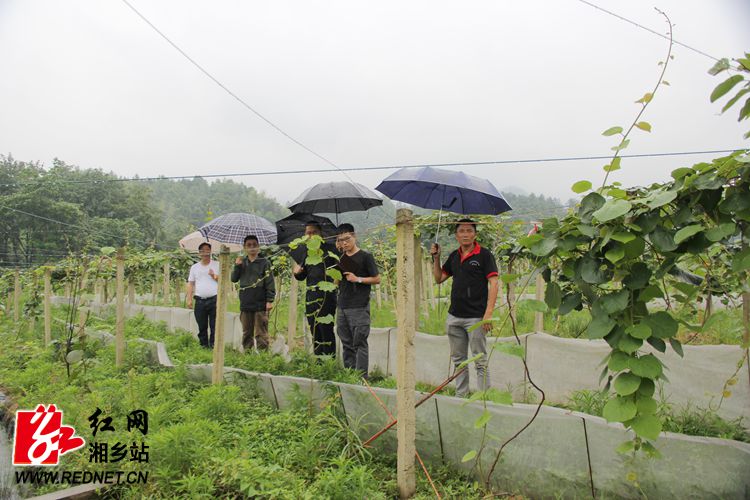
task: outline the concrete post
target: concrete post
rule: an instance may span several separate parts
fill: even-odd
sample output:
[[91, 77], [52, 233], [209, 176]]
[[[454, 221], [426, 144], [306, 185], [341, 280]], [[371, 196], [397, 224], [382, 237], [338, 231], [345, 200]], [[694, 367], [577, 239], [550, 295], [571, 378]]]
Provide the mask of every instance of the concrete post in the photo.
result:
[[417, 293], [415, 286], [415, 243], [412, 211], [407, 209], [399, 209], [396, 216], [397, 236], [397, 321], [398, 332], [397, 353], [398, 370], [397, 375], [397, 405], [399, 422], [397, 428], [398, 447], [397, 452], [397, 481], [400, 498], [411, 498], [416, 492], [415, 473], [415, 458], [416, 454], [415, 441], [415, 378], [414, 355], [414, 339], [416, 327]]

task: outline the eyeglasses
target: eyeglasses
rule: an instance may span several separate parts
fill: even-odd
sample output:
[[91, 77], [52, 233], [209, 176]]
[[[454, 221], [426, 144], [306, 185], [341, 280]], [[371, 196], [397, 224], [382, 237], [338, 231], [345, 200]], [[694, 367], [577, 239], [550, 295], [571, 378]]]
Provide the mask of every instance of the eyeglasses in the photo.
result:
[[342, 243], [350, 241], [353, 238], [350, 236], [344, 236], [346, 237], [341, 237], [336, 240], [338, 243]]

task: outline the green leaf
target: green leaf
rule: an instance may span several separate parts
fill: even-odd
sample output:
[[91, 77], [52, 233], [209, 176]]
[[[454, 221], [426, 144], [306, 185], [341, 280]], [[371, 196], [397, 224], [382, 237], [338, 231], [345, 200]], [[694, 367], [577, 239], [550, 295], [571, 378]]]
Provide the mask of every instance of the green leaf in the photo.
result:
[[616, 452], [619, 454], [627, 454], [633, 452], [635, 449], [635, 442], [631, 440], [632, 441], [627, 441], [622, 443], [616, 448]]
[[731, 66], [728, 58], [722, 58], [713, 65], [708, 71], [708, 73], [714, 76], [730, 68]]
[[611, 262], [615, 263], [622, 259], [625, 255], [625, 251], [624, 247], [618, 245], [609, 250], [605, 254], [605, 258]]
[[723, 96], [728, 92], [738, 83], [744, 80], [743, 75], [737, 75], [732, 76], [717, 86], [716, 87], [711, 94], [710, 98], [710, 102], [714, 102]]
[[513, 401], [511, 393], [507, 391], [501, 391], [495, 388], [490, 388], [484, 391], [478, 391], [471, 395], [468, 402], [480, 400], [487, 401], [499, 404], [508, 405], [512, 405]]
[[647, 303], [656, 298], [663, 298], [663, 293], [659, 287], [655, 285], [650, 285], [645, 288], [639, 293], [638, 300], [642, 302]]
[[338, 269], [332, 268], [328, 268], [330, 269], [326, 269], [326, 275], [331, 278], [335, 280], [341, 281], [343, 279], [342, 274]]
[[[461, 363], [456, 367], [456, 371], [461, 369], [467, 366], [471, 363], [474, 362], [479, 359], [485, 355], [484, 353], [480, 353], [466, 360]], [[477, 325], [481, 325], [482, 321], [476, 325], [475, 325], [471, 328], [475, 328]]]
[[544, 313], [548, 311], [548, 307], [545, 302], [539, 300], [533, 299], [524, 299], [518, 302], [518, 306], [524, 306], [535, 312], [540, 312]]
[[515, 282], [515, 281], [522, 275], [517, 273], [507, 274], [508, 273], [500, 275], [500, 279], [502, 283], [507, 284]]
[[552, 252], [556, 248], [557, 244], [557, 240], [553, 238], [545, 238], [540, 241], [530, 246], [529, 251], [536, 256], [542, 257], [546, 256]]
[[647, 339], [648, 343], [652, 346], [658, 351], [662, 353], [666, 352], [666, 344], [663, 340], [653, 336], [652, 336]]
[[579, 194], [589, 190], [593, 187], [591, 182], [586, 180], [575, 182], [571, 188], [573, 192]]
[[624, 397], [616, 396], [607, 402], [603, 409], [603, 415], [606, 420], [610, 422], [624, 422], [631, 419], [636, 415], [637, 409], [636, 405], [632, 398], [633, 397]]
[[617, 346], [619, 349], [629, 354], [635, 353], [642, 346], [643, 342], [641, 339], [636, 339], [625, 333], [620, 340]]
[[334, 316], [331, 314], [327, 314], [329, 315], [322, 316], [315, 318], [315, 322], [319, 324], [333, 324], [334, 322]]
[[609, 148], [613, 151], [619, 151], [625, 149], [629, 146], [630, 140], [631, 139], [623, 139], [618, 145], [611, 148]]
[[639, 103], [646, 104], [652, 100], [653, 94], [649, 92], [646, 92], [643, 97], [636, 101], [634, 102]]
[[674, 337], [677, 333], [679, 325], [670, 314], [665, 311], [659, 311], [646, 317], [643, 321], [651, 327], [652, 335], [658, 338], [669, 338]]
[[588, 225], [580, 224], [575, 227], [584, 235], [592, 238], [595, 236], [596, 232], [596, 228], [593, 228], [595, 227]]
[[462, 463], [468, 462], [469, 461], [475, 458], [477, 454], [477, 450], [472, 450], [468, 452], [462, 457]]
[[603, 271], [600, 269], [601, 265], [600, 261], [593, 258], [588, 255], [586, 255], [578, 261], [581, 279], [587, 283], [592, 284], [600, 284], [609, 280]]
[[636, 401], [636, 405], [640, 414], [655, 414], [658, 408], [657, 401], [651, 397], [639, 396]]
[[671, 252], [677, 248], [675, 241], [674, 235], [662, 226], [657, 226], [652, 233], [648, 235], [649, 240], [659, 252]]
[[687, 239], [702, 231], [703, 231], [704, 227], [699, 224], [695, 224], [684, 227], [677, 231], [674, 237], [674, 243], [678, 244]]
[[672, 190], [666, 191], [658, 191], [653, 193], [647, 197], [643, 200], [646, 205], [653, 209], [661, 207], [670, 203], [677, 197], [677, 192]]
[[560, 306], [562, 298], [562, 293], [559, 285], [555, 282], [551, 282], [547, 284], [545, 291], [545, 302], [550, 309], [556, 309]]
[[653, 397], [655, 390], [655, 383], [651, 380], [646, 378], [642, 380], [641, 385], [638, 390], [637, 395], [638, 398], [644, 398]]
[[705, 234], [706, 237], [709, 241], [716, 242], [728, 237], [734, 234], [736, 228], [735, 223], [731, 222], [723, 223], [706, 231]]
[[656, 379], [662, 374], [663, 368], [661, 361], [652, 354], [649, 354], [641, 357], [631, 359], [630, 364], [630, 368], [633, 373], [643, 378]]
[[646, 287], [652, 275], [651, 271], [645, 263], [641, 262], [637, 262], [630, 267], [630, 274], [623, 279], [622, 282], [624, 286], [633, 290], [641, 289]]
[[474, 424], [475, 429], [480, 429], [486, 426], [487, 424], [490, 420], [492, 416], [490, 412], [488, 410], [484, 410], [483, 414], [480, 417]]
[[662, 455], [660, 451], [658, 451], [649, 441], [645, 441], [641, 443], [641, 448], [646, 455], [651, 458], [656, 459], [661, 459]]
[[606, 130], [601, 134], [604, 136], [611, 136], [617, 134], [619, 134], [623, 132], [623, 128], [618, 126], [614, 126]]
[[610, 172], [618, 170], [621, 168], [621, 158], [619, 157], [615, 157], [611, 162], [603, 167], [603, 171]]
[[612, 234], [611, 239], [623, 243], [627, 243], [635, 239], [637, 237], [636, 236], [628, 232], [616, 232]]
[[642, 121], [637, 123], [636, 122], [635, 126], [640, 129], [649, 132], [651, 132], [652, 128], [651, 126], [648, 122]]
[[670, 338], [669, 340], [671, 345], [673, 349], [680, 357], [684, 357], [684, 354], [681, 342], [675, 338]]
[[599, 301], [603, 310], [608, 314], [613, 314], [617, 312], [622, 311], [627, 307], [630, 295], [628, 290], [624, 289], [619, 291], [601, 296]]
[[625, 330], [628, 334], [635, 338], [644, 340], [650, 337], [652, 333], [651, 328], [646, 324], [642, 323], [640, 324], [632, 326]]
[[686, 176], [687, 175], [695, 173], [693, 172], [695, 171], [691, 168], [687, 167], [683, 167], [675, 169], [671, 173], [671, 177], [676, 180], [678, 180]]
[[614, 381], [614, 388], [618, 395], [623, 396], [627, 396], [636, 392], [639, 387], [641, 382], [641, 378], [628, 372], [620, 374]]
[[626, 214], [632, 207], [631, 203], [625, 200], [617, 199], [612, 200], [608, 200], [600, 209], [596, 210], [593, 214], [594, 217], [601, 222], [606, 222]]
[[745, 88], [740, 90], [737, 94], [728, 101], [727, 102], [722, 109], [722, 113], [729, 109], [730, 108], [741, 98], [750, 91], [750, 88]]
[[732, 259], [732, 269], [736, 274], [750, 268], [750, 247], [737, 253]]
[[596, 339], [603, 338], [608, 334], [609, 334], [616, 324], [615, 320], [606, 315], [600, 315], [594, 317], [587, 327], [587, 336], [591, 339]]
[[496, 342], [493, 344], [492, 349], [508, 355], [514, 356], [523, 359], [525, 355], [525, 350], [523, 346], [516, 343], [512, 341], [507, 341], [503, 342]]
[[639, 437], [647, 439], [656, 440], [661, 432], [662, 430], [662, 424], [660, 419], [653, 415], [638, 415], [630, 424], [630, 426], [636, 434]]
[[316, 286], [320, 291], [327, 292], [331, 292], [335, 291], [337, 287], [334, 283], [325, 281], [320, 281]]
[[107, 256], [111, 255], [116, 252], [116, 249], [114, 247], [108, 246], [106, 247], [102, 247], [100, 250], [101, 254]]
[[557, 312], [561, 315], [565, 315], [569, 313], [573, 310], [581, 305], [581, 301], [582, 297], [580, 293], [574, 293], [565, 296], [562, 301]]
[[618, 372], [628, 368], [629, 366], [629, 362], [631, 358], [628, 354], [618, 350], [614, 350], [611, 355], [608, 362], [608, 369], [614, 372]]

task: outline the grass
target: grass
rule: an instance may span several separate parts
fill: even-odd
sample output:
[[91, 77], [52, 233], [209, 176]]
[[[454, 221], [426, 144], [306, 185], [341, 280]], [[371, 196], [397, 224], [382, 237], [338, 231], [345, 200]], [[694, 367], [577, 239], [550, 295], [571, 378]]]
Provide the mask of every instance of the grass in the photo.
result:
[[[94, 341], [87, 342], [84, 361], [69, 379], [55, 347], [43, 348], [38, 331], [28, 332], [2, 317], [0, 321], [0, 384], [22, 408], [32, 407], [41, 402], [54, 402], [65, 411], [65, 425], [72, 425], [87, 442], [129, 442], [136, 438], [125, 427], [127, 413], [138, 408], [149, 412], [149, 432], [142, 439], [149, 447], [149, 463], [127, 462], [100, 464], [90, 462], [88, 450], [71, 453], [64, 457], [58, 470], [104, 471], [117, 470], [149, 472], [147, 485], [111, 487], [102, 492], [106, 498], [255, 498], [304, 499], [397, 498], [396, 471], [393, 458], [374, 454], [364, 448], [333, 399], [318, 415], [309, 415], [306, 406], [280, 412], [234, 385], [207, 386], [190, 382], [185, 369], [166, 370], [145, 366], [142, 349], [128, 347], [124, 369], [114, 368], [114, 348]], [[432, 464], [429, 470], [444, 498], [474, 499], [496, 497], [454, 469]], [[161, 328], [139, 318], [126, 327], [128, 337], [162, 336], [171, 346], [185, 345], [175, 351], [186, 356], [193, 352], [182, 336], [165, 335]], [[113, 419], [114, 432], [92, 435], [87, 419], [97, 407]], [[317, 374], [323, 376], [333, 366], [311, 367], [302, 359], [294, 360], [285, 368], [306, 373], [310, 370], [323, 370]], [[417, 499], [435, 497], [423, 476], [418, 472]], [[255, 363], [279, 362], [257, 355], [243, 357]], [[21, 493], [25, 495], [41, 494], [53, 490], [51, 486]]]

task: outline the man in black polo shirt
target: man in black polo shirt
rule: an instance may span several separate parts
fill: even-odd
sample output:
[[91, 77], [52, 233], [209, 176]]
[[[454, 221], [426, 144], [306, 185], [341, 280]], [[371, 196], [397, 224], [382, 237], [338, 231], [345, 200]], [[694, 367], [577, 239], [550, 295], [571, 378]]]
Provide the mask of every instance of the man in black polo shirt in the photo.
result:
[[[488, 322], [480, 328], [468, 331], [474, 325], [481, 321], [491, 319], [498, 292], [498, 270], [494, 257], [490, 251], [481, 247], [476, 241], [476, 223], [469, 219], [461, 219], [457, 224], [455, 235], [460, 247], [450, 254], [441, 269], [439, 245], [433, 244], [431, 250], [433, 258], [433, 274], [437, 283], [441, 283], [452, 277], [450, 306], [446, 323], [446, 328], [451, 351], [451, 357], [455, 368], [468, 359], [468, 348], [471, 347], [472, 355], [483, 354], [475, 363], [479, 389], [484, 390], [490, 386], [490, 378], [487, 369], [486, 340], [485, 333], [490, 331], [492, 327]], [[456, 395], [464, 398], [469, 393], [469, 375], [468, 370], [456, 378]]]

